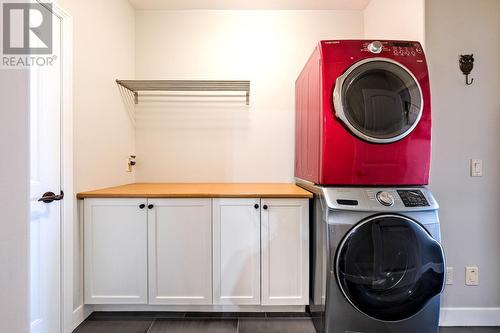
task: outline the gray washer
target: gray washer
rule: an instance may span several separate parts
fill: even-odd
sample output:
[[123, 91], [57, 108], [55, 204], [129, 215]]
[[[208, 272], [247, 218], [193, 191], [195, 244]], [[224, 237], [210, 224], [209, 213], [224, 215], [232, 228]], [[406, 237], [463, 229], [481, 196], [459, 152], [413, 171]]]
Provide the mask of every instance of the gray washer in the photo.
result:
[[429, 190], [422, 187], [375, 188], [320, 187], [297, 179], [297, 184], [314, 193], [311, 212], [311, 239], [312, 243], [311, 266], [311, 291], [310, 310], [317, 333], [438, 333], [440, 298], [444, 286], [445, 262], [441, 242], [437, 203]]

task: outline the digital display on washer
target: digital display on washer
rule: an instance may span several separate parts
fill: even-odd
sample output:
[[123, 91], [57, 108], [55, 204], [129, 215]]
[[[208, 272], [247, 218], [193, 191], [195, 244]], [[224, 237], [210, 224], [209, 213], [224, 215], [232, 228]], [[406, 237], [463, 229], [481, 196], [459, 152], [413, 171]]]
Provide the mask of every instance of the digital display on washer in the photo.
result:
[[397, 190], [398, 195], [399, 195], [402, 200], [405, 207], [422, 207], [429, 206], [429, 204], [422, 191], [418, 190]]

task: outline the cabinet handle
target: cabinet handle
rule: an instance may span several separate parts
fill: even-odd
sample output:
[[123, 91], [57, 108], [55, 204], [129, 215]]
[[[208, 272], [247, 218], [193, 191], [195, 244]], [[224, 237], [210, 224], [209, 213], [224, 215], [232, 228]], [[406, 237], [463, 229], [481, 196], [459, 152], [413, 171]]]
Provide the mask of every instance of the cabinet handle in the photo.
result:
[[145, 204], [140, 204], [139, 207], [140, 209], [144, 209], [145, 208]]
[[148, 207], [148, 209], [151, 209], [155, 206], [153, 204], [149, 204]]
[[259, 207], [258, 203], [257, 205], [256, 203], [254, 206], [255, 209], [258, 209]]
[[267, 205], [263, 205], [263, 209], [266, 210], [268, 209], [268, 206]]

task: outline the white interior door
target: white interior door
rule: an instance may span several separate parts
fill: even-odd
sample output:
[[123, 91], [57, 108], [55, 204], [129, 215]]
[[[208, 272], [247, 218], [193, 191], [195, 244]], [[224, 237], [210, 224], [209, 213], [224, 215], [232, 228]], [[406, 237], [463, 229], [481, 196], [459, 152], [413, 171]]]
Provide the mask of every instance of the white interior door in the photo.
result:
[[56, 200], [48, 203], [37, 201], [45, 192], [53, 192], [55, 196], [61, 194], [61, 113], [62, 107], [61, 96], [61, 20], [53, 14], [53, 53], [57, 57], [52, 66], [32, 67], [31, 71], [30, 122], [30, 211], [30, 317], [32, 333], [60, 333], [61, 323], [61, 221], [62, 201]]

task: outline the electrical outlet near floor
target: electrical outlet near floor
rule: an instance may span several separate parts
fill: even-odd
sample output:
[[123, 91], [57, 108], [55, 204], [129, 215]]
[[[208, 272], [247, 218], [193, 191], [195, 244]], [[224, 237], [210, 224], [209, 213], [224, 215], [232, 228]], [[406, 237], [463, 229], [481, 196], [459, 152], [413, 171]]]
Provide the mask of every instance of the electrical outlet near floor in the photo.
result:
[[445, 284], [448, 285], [452, 285], [453, 283], [454, 278], [453, 273], [453, 267], [446, 267]]
[[468, 266], [467, 265], [466, 270], [465, 284], [471, 286], [475, 286], [479, 285], [479, 270], [477, 266]]

